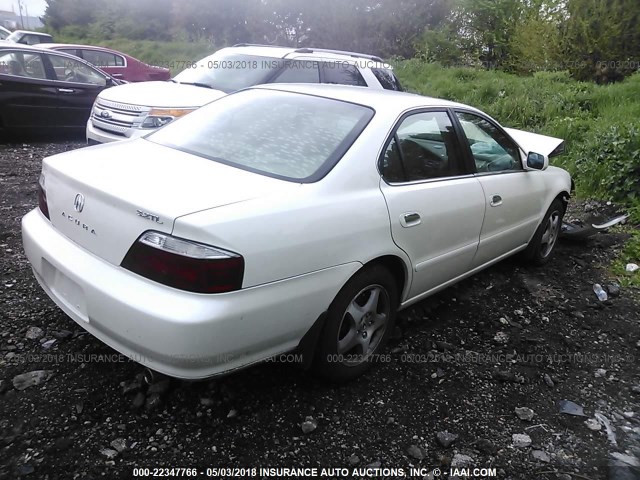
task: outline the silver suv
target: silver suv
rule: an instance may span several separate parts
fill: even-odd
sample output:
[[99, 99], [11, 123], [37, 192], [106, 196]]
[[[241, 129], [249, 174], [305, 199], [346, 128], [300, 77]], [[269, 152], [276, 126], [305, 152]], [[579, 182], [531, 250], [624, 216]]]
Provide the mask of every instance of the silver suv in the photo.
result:
[[309, 48], [293, 48], [245, 44], [239, 44], [219, 51], [197, 62], [185, 62], [183, 71], [168, 82], [146, 82], [126, 84], [105, 90], [96, 98], [86, 129], [88, 144], [95, 144], [140, 137], [226, 94], [251, 86], [268, 83], [332, 83], [393, 90], [401, 90], [400, 84], [393, 71], [392, 67], [376, 56], [333, 50]]

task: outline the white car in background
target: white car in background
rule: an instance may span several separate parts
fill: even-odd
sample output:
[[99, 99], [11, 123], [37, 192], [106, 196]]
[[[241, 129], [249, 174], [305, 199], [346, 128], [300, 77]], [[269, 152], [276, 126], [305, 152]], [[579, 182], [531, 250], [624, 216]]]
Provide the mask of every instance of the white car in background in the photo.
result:
[[244, 88], [267, 83], [329, 83], [359, 86], [379, 89], [402, 90], [391, 66], [378, 57], [359, 53], [321, 49], [240, 44], [233, 47], [221, 49], [212, 55], [195, 62], [176, 62], [172, 66], [185, 69], [168, 82], [155, 81], [136, 85], [128, 84], [103, 93], [96, 98], [91, 115], [87, 123], [86, 135], [88, 144], [96, 144], [141, 137], [172, 121], [193, 111], [201, 106], [225, 95]]
[[196, 379], [224, 373], [297, 349], [323, 376], [346, 381], [364, 372], [384, 346], [393, 328], [396, 312], [518, 251], [538, 265], [550, 260], [572, 184], [568, 172], [548, 165], [548, 156], [561, 150], [562, 140], [505, 128], [479, 110], [460, 104], [398, 92], [330, 85], [276, 85], [251, 88], [226, 96], [144, 138], [77, 150], [44, 159], [39, 186], [39, 207], [22, 218], [23, 245], [38, 282], [59, 307], [91, 334], [148, 368], [176, 377]]

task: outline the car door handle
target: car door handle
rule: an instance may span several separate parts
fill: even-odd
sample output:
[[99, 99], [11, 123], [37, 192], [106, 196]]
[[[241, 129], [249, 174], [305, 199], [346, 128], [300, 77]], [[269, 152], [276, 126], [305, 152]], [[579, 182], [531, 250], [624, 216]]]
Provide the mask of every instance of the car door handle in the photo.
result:
[[496, 207], [502, 205], [502, 197], [499, 195], [493, 195], [491, 200], [490, 204], [492, 207]]
[[409, 212], [401, 215], [400, 220], [401, 225], [406, 228], [419, 225], [421, 222], [421, 218], [419, 214], [415, 212]]
[[119, 73], [114, 73], [110, 75], [113, 77], [119, 79], [123, 77], [123, 74]]
[[74, 89], [60, 88], [57, 89], [59, 93], [74, 93], [75, 91]]

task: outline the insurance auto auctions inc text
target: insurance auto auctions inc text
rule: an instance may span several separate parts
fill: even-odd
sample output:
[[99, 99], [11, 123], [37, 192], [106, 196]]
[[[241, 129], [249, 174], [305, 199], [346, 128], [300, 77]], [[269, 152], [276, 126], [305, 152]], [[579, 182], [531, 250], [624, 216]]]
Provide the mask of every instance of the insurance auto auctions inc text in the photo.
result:
[[440, 477], [451, 478], [485, 479], [496, 477], [497, 473], [496, 468], [449, 468], [445, 469], [418, 467], [402, 468], [364, 467], [338, 468], [334, 467], [330, 468], [261, 467], [254, 470], [257, 477], [264, 478], [320, 478], [324, 479], [345, 478], [375, 478], [379, 479], [406, 478], [423, 478], [429, 476], [434, 479]]

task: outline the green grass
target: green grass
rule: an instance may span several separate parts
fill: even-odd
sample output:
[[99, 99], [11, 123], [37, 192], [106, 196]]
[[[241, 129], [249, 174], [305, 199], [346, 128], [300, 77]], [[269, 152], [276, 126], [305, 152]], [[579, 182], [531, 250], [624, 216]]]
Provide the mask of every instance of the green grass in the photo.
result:
[[632, 273], [626, 271], [626, 265], [629, 263], [634, 263], [640, 265], [640, 231], [635, 230], [631, 232], [631, 238], [626, 242], [620, 255], [613, 263], [611, 268], [613, 276], [618, 279], [618, 280], [622, 286], [629, 286], [640, 287], [640, 270]]

